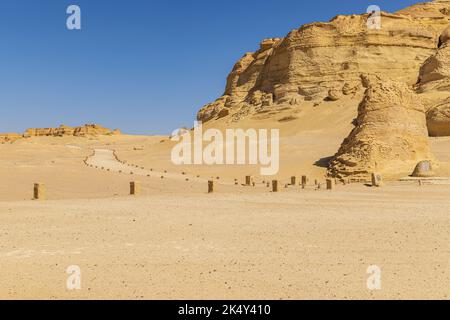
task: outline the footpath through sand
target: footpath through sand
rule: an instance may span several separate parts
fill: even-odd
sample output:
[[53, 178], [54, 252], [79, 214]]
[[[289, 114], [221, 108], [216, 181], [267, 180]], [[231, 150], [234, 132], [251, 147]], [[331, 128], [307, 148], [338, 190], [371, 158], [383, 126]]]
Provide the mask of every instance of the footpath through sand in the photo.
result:
[[104, 170], [108, 170], [111, 172], [130, 174], [141, 176], [154, 177], [162, 177], [175, 180], [184, 180], [189, 179], [189, 181], [198, 182], [205, 182], [208, 180], [203, 178], [186, 174], [187, 175], [166, 172], [156, 171], [151, 168], [147, 168], [140, 166], [119, 161], [116, 157], [113, 150], [105, 149], [94, 149], [94, 154], [86, 159], [86, 164], [93, 167]]

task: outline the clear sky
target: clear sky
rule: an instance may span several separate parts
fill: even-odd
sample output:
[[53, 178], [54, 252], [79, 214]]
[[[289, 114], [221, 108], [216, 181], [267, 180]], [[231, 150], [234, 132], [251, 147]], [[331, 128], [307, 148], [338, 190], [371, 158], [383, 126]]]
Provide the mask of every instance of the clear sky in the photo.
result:
[[[213, 101], [223, 93], [227, 76], [236, 61], [246, 52], [256, 50], [261, 39], [284, 36], [291, 30], [312, 21], [327, 21], [338, 14], [364, 13], [369, 5], [377, 4], [385, 11], [394, 11], [417, 2], [413, 0], [316, 0], [312, 1], [290, 0], [74, 0], [2, 0], [0, 8], [0, 111], [0, 132], [21, 132], [30, 127], [53, 127], [61, 124], [74, 125], [97, 123], [133, 134], [168, 134], [178, 127], [192, 126], [197, 112], [204, 104]], [[66, 8], [72, 4], [80, 5], [82, 12], [82, 31], [66, 29]]]

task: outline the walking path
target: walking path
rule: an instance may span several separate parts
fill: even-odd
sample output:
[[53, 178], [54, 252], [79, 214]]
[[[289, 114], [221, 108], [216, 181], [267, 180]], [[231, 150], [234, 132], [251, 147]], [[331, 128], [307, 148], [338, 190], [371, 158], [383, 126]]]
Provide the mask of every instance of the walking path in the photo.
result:
[[118, 173], [131, 174], [141, 176], [160, 178], [162, 177], [175, 180], [184, 180], [189, 179], [189, 181], [200, 182], [205, 182], [208, 180], [197, 177], [177, 173], [173, 173], [157, 171], [132, 164], [125, 163], [117, 158], [113, 150], [103, 149], [95, 149], [93, 155], [87, 158], [85, 162], [87, 165], [98, 169], [107, 170]]

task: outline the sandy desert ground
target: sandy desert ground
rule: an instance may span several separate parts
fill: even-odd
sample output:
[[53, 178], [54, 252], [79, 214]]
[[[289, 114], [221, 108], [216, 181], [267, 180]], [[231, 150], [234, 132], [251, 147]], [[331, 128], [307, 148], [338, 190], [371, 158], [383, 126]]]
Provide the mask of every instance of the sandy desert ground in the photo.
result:
[[[223, 299], [319, 299], [450, 298], [450, 185], [420, 185], [416, 182], [388, 181], [384, 188], [376, 189], [361, 184], [339, 185], [334, 191], [318, 190], [311, 183], [305, 191], [298, 187], [281, 188], [280, 193], [271, 193], [257, 174], [257, 168], [242, 167], [176, 167], [169, 162], [171, 143], [166, 137], [124, 136], [88, 138], [33, 138], [0, 145], [0, 175], [2, 179], [0, 186], [0, 298], [7, 299]], [[310, 178], [324, 180], [325, 168], [316, 161], [331, 156], [350, 129], [353, 113], [331, 116], [323, 109], [324, 117], [328, 117], [333, 130], [313, 130], [312, 119], [294, 120], [300, 123], [278, 124], [282, 133], [282, 165], [278, 179], [287, 183], [289, 176], [307, 174]], [[441, 164], [439, 171], [444, 176], [450, 171], [450, 138], [430, 138], [433, 151]], [[369, 265], [378, 265], [382, 271], [382, 291], [368, 291], [366, 284]], [[82, 290], [69, 291], [66, 287], [67, 268], [73, 265], [80, 266], [82, 275]], [[34, 182], [46, 183], [47, 201], [31, 201]], [[234, 177], [242, 181], [248, 173], [256, 174], [256, 187], [234, 186]], [[139, 197], [128, 196], [130, 181], [141, 181], [142, 193]], [[206, 180], [216, 178], [216, 193], [207, 195]], [[123, 165], [115, 160], [111, 150], [115, 150], [119, 158], [140, 168]], [[95, 150], [96, 154], [88, 159], [89, 166], [82, 161]], [[303, 130], [292, 130], [301, 125]]]
[[[287, 32], [284, 38], [266, 38], [238, 60], [227, 77], [223, 95], [203, 106], [195, 117], [205, 123], [205, 129], [280, 129], [280, 169], [275, 176], [262, 177], [259, 165], [175, 165], [170, 157], [175, 143], [167, 136], [128, 135], [96, 125], [31, 128], [20, 134], [0, 134], [0, 299], [450, 299], [450, 0], [436, 0], [418, 4], [395, 13], [379, 12], [377, 5], [364, 8], [358, 2], [352, 11], [365, 14], [342, 15], [335, 12], [329, 22], [309, 23]], [[220, 26], [219, 11], [207, 6], [181, 8], [202, 15], [201, 26], [192, 33], [183, 19], [164, 19], [169, 29], [187, 31], [188, 40], [179, 42], [183, 32], [164, 34], [163, 27], [146, 29], [127, 20], [132, 11], [120, 11], [122, 18], [108, 20], [124, 24], [116, 38], [109, 28], [98, 28], [73, 39], [78, 51], [66, 45], [70, 39], [45, 27], [31, 47], [8, 46], [19, 60], [9, 59], [2, 105], [6, 112], [4, 129], [23, 126], [15, 120], [27, 115], [40, 126], [57, 117], [63, 120], [101, 117], [115, 126], [141, 130], [145, 120], [149, 132], [164, 122], [157, 115], [170, 115], [170, 121], [180, 121], [192, 104], [205, 100], [191, 94], [195, 89], [210, 98], [217, 83], [210, 78], [216, 72], [221, 73], [232, 50], [243, 50], [243, 42], [253, 38], [250, 18], [261, 10], [244, 12], [243, 28], [236, 19], [227, 36], [213, 28]], [[377, 188], [362, 180], [336, 184], [333, 191], [323, 186], [328, 172], [337, 177], [368, 177], [374, 171], [382, 174], [386, 185]], [[425, 172], [433, 164], [434, 179], [407, 179], [421, 160]], [[381, 270], [381, 287], [372, 291], [367, 285], [371, 265]], [[71, 291], [67, 285], [73, 266], [80, 271], [81, 287]], [[35, 182], [45, 185], [47, 199], [32, 200]], [[11, 39], [35, 39], [21, 27], [13, 28]], [[306, 188], [289, 184], [291, 176], [310, 178]], [[140, 195], [130, 195], [130, 182], [140, 182]], [[280, 192], [272, 192], [266, 182], [277, 179], [280, 183]], [[280, 22], [275, 33], [256, 28], [258, 36], [279, 35]], [[253, 176], [255, 185], [243, 186], [247, 175]], [[210, 179], [216, 184], [214, 193], [206, 192]], [[55, 9], [41, 15], [50, 22]], [[67, 58], [76, 61], [67, 71]], [[214, 17], [211, 31], [208, 25], [208, 17]], [[302, 22], [305, 11], [297, 14]], [[140, 125], [131, 119], [138, 116]]]

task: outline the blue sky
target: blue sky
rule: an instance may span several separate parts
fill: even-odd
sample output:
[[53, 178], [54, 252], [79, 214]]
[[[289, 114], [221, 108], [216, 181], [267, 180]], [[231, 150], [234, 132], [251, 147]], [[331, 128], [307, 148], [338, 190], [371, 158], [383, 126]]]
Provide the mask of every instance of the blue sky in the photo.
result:
[[[260, 41], [265, 38], [285, 36], [290, 30], [312, 21], [327, 21], [337, 14], [363, 13], [370, 4], [377, 4], [385, 11], [394, 11], [417, 2], [412, 0], [381, 1], [349, 0], [342, 1], [330, 0], [301, 1], [283, 0], [175, 0], [2, 0], [0, 8], [0, 62], [0, 132], [21, 132], [30, 127], [52, 127], [60, 124], [75, 125], [97, 123], [113, 128], [119, 127], [128, 134], [167, 134], [179, 127], [192, 126], [197, 111], [205, 104], [214, 100], [223, 93], [226, 77], [237, 60], [246, 52], [256, 50]], [[82, 12], [82, 30], [69, 31], [66, 27], [66, 8], [72, 4], [80, 5]]]

